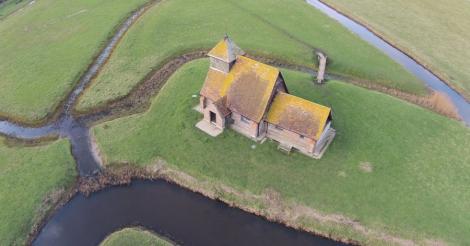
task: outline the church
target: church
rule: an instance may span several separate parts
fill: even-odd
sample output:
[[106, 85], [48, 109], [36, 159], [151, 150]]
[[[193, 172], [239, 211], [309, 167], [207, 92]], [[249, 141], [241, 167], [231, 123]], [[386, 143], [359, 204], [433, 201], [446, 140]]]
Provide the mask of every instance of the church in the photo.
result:
[[335, 131], [332, 127], [331, 108], [317, 104], [290, 94], [281, 73], [277, 68], [267, 65], [246, 57], [244, 51], [237, 46], [229, 37], [225, 36], [208, 54], [210, 61], [210, 66], [202, 88], [200, 92], [198, 111], [203, 114], [203, 119], [196, 124], [198, 128], [210, 135], [215, 137], [229, 127], [239, 133], [256, 141], [261, 141], [267, 138], [279, 143], [278, 148], [287, 152], [295, 150], [314, 158], [320, 158], [335, 136]]

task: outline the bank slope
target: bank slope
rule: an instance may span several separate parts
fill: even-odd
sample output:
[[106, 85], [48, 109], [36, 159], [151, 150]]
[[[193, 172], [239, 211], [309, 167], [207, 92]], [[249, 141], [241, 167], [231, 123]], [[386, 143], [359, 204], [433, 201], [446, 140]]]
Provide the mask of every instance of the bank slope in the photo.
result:
[[470, 98], [470, 59], [470, 32], [466, 31], [470, 29], [470, 2], [463, 0], [457, 0], [441, 2], [431, 2], [424, 0], [409, 0], [387, 1], [364, 0], [360, 1], [348, 0], [324, 0], [325, 2], [354, 17], [367, 25], [390, 41], [418, 59], [440, 75], [465, 94], [466, 98]]
[[150, 232], [140, 228], [126, 228], [119, 231], [113, 233], [107, 237], [99, 246], [132, 246], [136, 245], [145, 246], [169, 246], [174, 245], [169, 242]]
[[71, 89], [80, 75], [92, 61], [93, 57], [108, 38], [115, 27], [133, 10], [146, 1], [142, 0], [92, 1], [81, 0], [73, 1], [51, 0], [36, 1], [0, 22], [0, 83], [2, 87], [0, 94], [0, 115], [11, 117], [21, 121], [34, 122], [40, 120], [53, 111], [58, 104]]
[[62, 192], [69, 187], [74, 182], [76, 175], [74, 160], [70, 154], [70, 145], [66, 140], [62, 140], [43, 146], [31, 147], [27, 147], [16, 145], [9, 147], [4, 144], [5, 139], [1, 138], [0, 149], [0, 202], [1, 206], [0, 215], [0, 243], [6, 245], [24, 245], [31, 228], [51, 207], [54, 200], [58, 199]]
[[0, 21], [16, 11], [28, 4], [31, 1], [25, 0], [3, 0], [5, 1], [0, 1]]
[[[208, 66], [206, 59], [188, 63], [171, 78], [156, 98], [148, 112], [97, 125], [93, 130], [107, 164], [126, 163], [141, 166], [153, 165], [159, 158], [164, 159], [169, 166], [212, 184], [217, 188], [220, 184], [256, 194], [262, 194], [268, 190], [278, 192], [285, 202], [309, 206], [327, 214], [340, 214], [373, 230], [419, 241], [427, 239], [440, 240], [458, 244], [469, 243], [467, 233], [470, 229], [470, 192], [466, 187], [470, 180], [467, 170], [470, 166], [470, 130], [457, 122], [383, 94], [370, 91], [337, 81], [329, 81], [324, 87], [313, 86], [309, 75], [291, 72], [285, 72], [286, 82], [291, 93], [332, 107], [337, 136], [323, 158], [315, 160], [296, 153], [288, 156], [278, 151], [275, 144], [269, 141], [259, 145], [229, 130], [217, 138], [212, 138], [193, 127], [201, 117], [192, 107], [197, 104], [198, 99], [193, 97], [201, 88]], [[349, 226], [342, 227], [328, 226], [301, 217], [293, 219], [292, 223], [339, 237], [351, 237], [365, 243], [376, 242], [373, 235], [361, 235]], [[232, 198], [236, 203], [243, 199]], [[253, 209], [270, 209], [257, 206]]]
[[241, 1], [193, 0], [167, 0], [153, 7], [132, 27], [119, 45], [108, 63], [89, 89], [85, 92], [78, 105], [78, 111], [85, 111], [125, 95], [153, 69], [160, 66], [171, 58], [192, 50], [212, 48], [226, 33], [244, 50], [253, 54], [259, 54], [295, 64], [314, 67], [315, 62], [314, 49], [322, 49], [330, 57], [328, 71], [348, 75], [402, 90], [418, 94], [426, 93], [423, 85], [399, 65], [337, 23], [303, 1], [262, 0], [256, 1], [245, 0]]

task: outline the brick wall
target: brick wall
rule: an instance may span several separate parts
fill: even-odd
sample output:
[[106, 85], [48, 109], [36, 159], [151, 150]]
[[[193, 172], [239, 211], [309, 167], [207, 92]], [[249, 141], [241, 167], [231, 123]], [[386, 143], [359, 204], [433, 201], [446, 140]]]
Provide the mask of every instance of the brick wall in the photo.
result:
[[213, 103], [210, 99], [205, 98], [201, 96], [200, 99], [200, 109], [204, 116], [204, 120], [210, 123], [210, 112], [214, 112], [216, 115], [216, 121], [214, 125], [221, 129], [225, 129], [225, 118], [223, 117], [222, 116]]
[[313, 153], [313, 150], [315, 146], [315, 140], [305, 137], [302, 138], [301, 135], [298, 134], [289, 130], [276, 128], [276, 126], [272, 124], [268, 123], [267, 137], [284, 144], [292, 146], [296, 149], [302, 152], [309, 154]]
[[241, 115], [237, 113], [233, 112], [232, 113], [231, 117], [233, 121], [233, 124], [231, 124], [232, 129], [233, 129], [248, 137], [253, 138], [257, 138], [258, 128], [258, 123], [257, 123], [246, 118], [243, 120]]

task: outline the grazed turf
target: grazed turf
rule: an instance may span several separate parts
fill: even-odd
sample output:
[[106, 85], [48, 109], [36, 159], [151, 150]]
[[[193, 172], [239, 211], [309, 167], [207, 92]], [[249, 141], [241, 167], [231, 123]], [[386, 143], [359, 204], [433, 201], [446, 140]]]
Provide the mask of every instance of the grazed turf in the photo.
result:
[[[116, 162], [129, 162], [138, 165], [149, 165], [159, 157], [165, 159], [169, 165], [196, 177], [211, 182], [221, 182], [226, 185], [258, 194], [269, 188], [279, 191], [284, 199], [313, 207], [327, 213], [340, 213], [372, 229], [415, 240], [436, 239], [459, 245], [470, 243], [468, 236], [470, 229], [470, 192], [467, 188], [470, 178], [467, 171], [470, 167], [470, 130], [458, 122], [388, 96], [336, 81], [329, 81], [326, 86], [313, 86], [308, 75], [286, 71], [285, 76], [289, 90], [293, 94], [332, 106], [337, 137], [321, 160], [314, 160], [297, 153], [288, 156], [278, 151], [274, 143], [266, 142], [251, 149], [254, 142], [229, 130], [216, 138], [211, 138], [194, 127], [201, 116], [191, 108], [199, 101], [191, 96], [199, 92], [209, 63], [205, 60], [188, 63], [171, 78], [154, 101], [148, 112], [104, 123], [94, 128], [99, 145], [109, 165]], [[331, 229], [335, 235], [347, 235], [350, 229]]]
[[392, 87], [418, 94], [424, 94], [424, 86], [397, 64], [371, 46], [359, 39], [337, 23], [302, 1], [266, 0], [219, 1], [215, 0], [167, 0], [152, 8], [129, 31], [97, 79], [80, 100], [78, 109], [83, 111], [125, 95], [150, 71], [166, 60], [191, 50], [204, 48], [209, 49], [227, 33], [231, 36], [238, 45], [247, 51], [273, 57], [293, 63], [314, 66], [313, 48], [323, 49], [330, 57], [329, 71], [354, 76]]
[[57, 191], [68, 188], [73, 182], [77, 174], [75, 170], [75, 166], [74, 161], [70, 153], [70, 144], [65, 140], [61, 140], [44, 146], [34, 147], [8, 147], [3, 143], [4, 139], [2, 137], [0, 145], [0, 226], [0, 245], [24, 245], [33, 224], [49, 209], [52, 204], [43, 201], [49, 196], [51, 201], [54, 199], [53, 191], [58, 195]]
[[427, 0], [404, 0], [386, 1], [364, 0], [324, 0], [328, 3], [366, 23], [394, 43], [422, 61], [441, 74], [455, 86], [463, 90], [469, 99], [470, 97], [470, 46], [470, 5], [470, 1], [464, 0], [437, 1]]
[[90, 1], [86, 0], [67, 1], [63, 0], [38, 0], [0, 22], [0, 83], [2, 87], [0, 94], [0, 115], [12, 116], [19, 120], [33, 122], [42, 118], [52, 111], [71, 89], [80, 75], [91, 62], [93, 57], [103, 45], [114, 29], [130, 12], [146, 1], [144, 0]]

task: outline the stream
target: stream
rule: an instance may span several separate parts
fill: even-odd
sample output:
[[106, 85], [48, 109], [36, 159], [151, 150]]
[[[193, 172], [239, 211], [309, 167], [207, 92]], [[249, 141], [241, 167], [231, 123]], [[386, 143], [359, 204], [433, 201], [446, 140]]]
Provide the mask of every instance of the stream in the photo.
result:
[[201, 195], [162, 180], [150, 181], [134, 180], [131, 185], [107, 188], [88, 197], [78, 194], [55, 214], [32, 244], [49, 246], [58, 245], [97, 245], [110, 233], [124, 227], [131, 226], [142, 226], [168, 238], [180, 245], [272, 245], [346, 245], [328, 239], [292, 229], [276, 223], [271, 223], [260, 217], [229, 206], [222, 202], [209, 199]]
[[359, 23], [353, 20], [318, 0], [306, 0], [309, 4], [335, 20], [362, 39], [380, 50], [389, 57], [398, 63], [433, 90], [441, 92], [449, 97], [457, 109], [459, 115], [466, 124], [468, 126], [470, 126], [470, 103], [466, 101], [464, 97], [450, 87], [443, 81], [412, 58], [386, 41], [375, 34], [367, 28]]
[[[292, 229], [226, 205], [162, 180], [155, 181], [134, 181], [128, 186], [110, 187], [86, 197], [81, 194], [76, 195], [53, 215], [33, 242], [33, 245], [97, 245], [107, 235], [120, 228], [135, 225], [141, 225], [171, 239], [179, 244], [207, 245], [344, 245], [335, 241]], [[79, 95], [99, 72], [108, 59], [121, 38], [135, 21], [142, 15], [148, 6], [144, 6], [132, 14], [119, 28], [81, 78], [63, 105], [62, 112], [56, 121], [41, 127], [26, 127], [7, 121], [0, 121], [0, 134], [21, 139], [30, 140], [53, 135], [69, 139], [80, 176], [84, 177], [97, 175], [101, 169], [100, 160], [94, 153], [90, 137], [89, 126], [95, 119], [91, 117], [73, 118], [71, 111]], [[405, 54], [390, 45], [359, 24], [349, 19], [317, 0], [307, 0], [308, 3], [339, 22], [353, 32], [385, 53], [427, 84], [430, 88], [443, 92], [451, 98], [465, 122], [470, 124], [470, 105], [462, 97], [434, 75]]]

